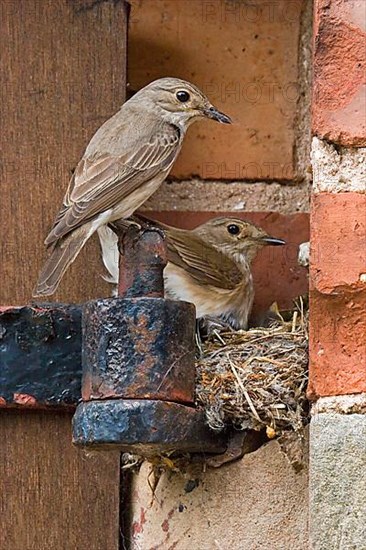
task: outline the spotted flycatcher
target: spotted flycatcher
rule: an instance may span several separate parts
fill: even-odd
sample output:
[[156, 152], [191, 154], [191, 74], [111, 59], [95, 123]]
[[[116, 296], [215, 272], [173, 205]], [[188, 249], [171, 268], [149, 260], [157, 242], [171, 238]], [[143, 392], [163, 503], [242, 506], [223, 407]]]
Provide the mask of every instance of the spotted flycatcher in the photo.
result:
[[[195, 303], [197, 318], [216, 318], [235, 329], [246, 329], [254, 298], [254, 289], [251, 268], [252, 261], [260, 250], [267, 245], [284, 245], [285, 241], [270, 236], [262, 229], [248, 222], [234, 218], [221, 217], [212, 219], [192, 230], [183, 230], [155, 222], [149, 222], [163, 229], [166, 235], [168, 263], [164, 270], [165, 293], [166, 297]], [[101, 243], [103, 261], [110, 275], [107, 281], [118, 284], [118, 267], [119, 257], [116, 234], [108, 227], [104, 226], [98, 230]], [[122, 222], [115, 222], [120, 232], [127, 229], [130, 222], [127, 220]], [[139, 223], [142, 218], [134, 217], [134, 222]], [[142, 223], [147, 222], [143, 218]]]
[[202, 92], [191, 83], [175, 78], [162, 78], [147, 85], [126, 102], [116, 114], [102, 125], [92, 138], [71, 180], [61, 208], [56, 218], [52, 229], [44, 242], [52, 252], [42, 269], [34, 296], [49, 295], [55, 291], [67, 267], [74, 261], [84, 244], [98, 228], [120, 218], [127, 218], [155, 192], [168, 174], [180, 151], [187, 128], [196, 120], [206, 117], [222, 123], [231, 123], [230, 118], [216, 109]]

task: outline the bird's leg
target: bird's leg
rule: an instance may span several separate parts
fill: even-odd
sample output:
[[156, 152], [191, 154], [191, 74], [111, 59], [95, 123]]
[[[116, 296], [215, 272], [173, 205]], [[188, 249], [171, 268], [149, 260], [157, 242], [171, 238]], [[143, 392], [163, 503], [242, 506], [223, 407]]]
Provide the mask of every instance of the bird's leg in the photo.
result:
[[199, 321], [200, 333], [202, 338], [208, 338], [221, 332], [233, 332], [233, 328], [228, 322], [221, 318], [212, 316], [203, 316]]
[[197, 357], [198, 359], [203, 357], [204, 352], [203, 351], [203, 344], [201, 334], [200, 319], [196, 319], [195, 330], [195, 340], [197, 351]]
[[107, 225], [118, 235], [121, 233], [125, 233], [128, 229], [128, 228], [132, 226], [139, 230], [142, 228], [142, 224], [138, 223], [138, 221], [133, 218], [129, 219], [122, 219], [124, 218], [113, 221]]
[[230, 324], [221, 319], [217, 317], [211, 316], [205, 316], [196, 320], [195, 339], [197, 350], [198, 358], [202, 358], [204, 354], [204, 349], [203, 345], [204, 341], [214, 336], [224, 343], [220, 337], [220, 332], [232, 332], [233, 330]]
[[[118, 249], [120, 254], [124, 255], [124, 242], [128, 232], [130, 237], [137, 240], [138, 234], [142, 229], [142, 225], [133, 219], [120, 219], [108, 224], [108, 227], [117, 235], [118, 239]], [[135, 236], [131, 236], [134, 231]]]

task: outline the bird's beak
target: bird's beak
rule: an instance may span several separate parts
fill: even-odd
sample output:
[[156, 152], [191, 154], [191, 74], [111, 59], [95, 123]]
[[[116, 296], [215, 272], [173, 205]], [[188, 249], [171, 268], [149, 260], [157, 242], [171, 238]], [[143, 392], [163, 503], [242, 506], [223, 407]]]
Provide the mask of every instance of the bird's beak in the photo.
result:
[[226, 115], [218, 110], [214, 107], [210, 106], [203, 109], [203, 113], [205, 117], [215, 120], [221, 123], [229, 124], [233, 123], [229, 116]]
[[259, 237], [259, 241], [263, 243], [263, 244], [275, 246], [285, 245], [286, 243], [287, 242], [281, 239], [269, 236]]

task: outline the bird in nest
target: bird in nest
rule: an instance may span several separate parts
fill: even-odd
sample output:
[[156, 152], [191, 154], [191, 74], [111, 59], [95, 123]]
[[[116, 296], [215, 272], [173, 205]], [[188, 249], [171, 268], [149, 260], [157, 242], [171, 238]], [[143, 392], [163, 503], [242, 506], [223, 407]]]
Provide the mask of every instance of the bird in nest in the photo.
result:
[[[183, 300], [194, 304], [196, 308], [196, 318], [208, 321], [219, 320], [219, 324], [228, 326], [235, 330], [247, 328], [254, 297], [254, 288], [251, 267], [252, 262], [260, 250], [266, 246], [276, 246], [286, 244], [283, 240], [269, 235], [262, 229], [247, 221], [229, 217], [214, 218], [192, 230], [179, 229], [158, 222], [154, 222], [136, 216], [133, 220], [119, 220], [114, 227], [123, 232], [132, 224], [152, 224], [163, 230], [166, 236], [168, 262], [164, 270], [165, 298]], [[101, 245], [103, 262], [110, 275], [106, 280], [114, 285], [114, 295], [116, 295], [119, 276], [119, 258], [117, 234], [110, 227], [104, 226], [98, 230]]]

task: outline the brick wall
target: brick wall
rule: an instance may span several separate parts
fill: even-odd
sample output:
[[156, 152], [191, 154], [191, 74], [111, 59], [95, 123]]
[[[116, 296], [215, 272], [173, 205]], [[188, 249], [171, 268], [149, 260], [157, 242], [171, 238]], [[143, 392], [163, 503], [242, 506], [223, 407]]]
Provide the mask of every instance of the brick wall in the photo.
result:
[[[129, 64], [128, 80], [132, 90], [136, 90], [155, 78], [170, 75], [190, 80], [199, 86], [218, 107], [232, 116], [235, 123], [227, 128], [208, 121], [197, 124], [189, 130], [182, 152], [174, 168], [169, 184], [165, 184], [143, 208], [151, 210], [272, 211], [287, 213], [308, 211], [308, 182], [310, 178], [310, 100], [309, 96], [311, 25], [311, 3], [307, 0], [253, 0], [249, 2], [218, 0], [132, 0], [129, 39]], [[295, 186], [290, 190], [286, 190], [286, 183]]]
[[310, 531], [311, 547], [315, 549], [342, 548], [365, 548], [366, 533], [363, 519], [365, 512], [366, 485], [361, 473], [366, 467], [365, 441], [366, 431], [366, 165], [366, 76], [365, 72], [366, 30], [366, 8], [364, 0], [315, 0], [313, 131], [312, 158], [314, 173], [314, 189], [311, 212], [310, 313], [310, 373], [309, 396], [316, 402], [312, 408], [312, 420], [310, 426]]
[[365, 6], [363, 1], [317, 0], [315, 15], [314, 88], [313, 105], [313, 134], [312, 154], [314, 173], [314, 193], [312, 198], [311, 219], [312, 242], [311, 249], [311, 377], [309, 393], [312, 397], [362, 392], [366, 390], [366, 199], [366, 147]]

